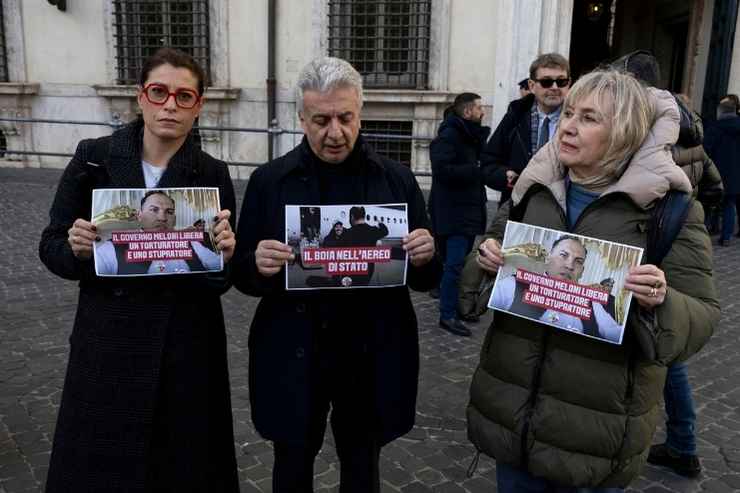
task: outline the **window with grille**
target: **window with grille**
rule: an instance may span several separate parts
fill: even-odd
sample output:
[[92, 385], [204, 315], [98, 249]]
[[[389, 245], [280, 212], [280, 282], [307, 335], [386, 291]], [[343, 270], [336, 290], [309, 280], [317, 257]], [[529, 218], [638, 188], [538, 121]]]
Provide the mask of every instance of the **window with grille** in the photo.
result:
[[210, 78], [208, 0], [113, 0], [117, 71], [119, 84], [136, 84], [144, 60], [161, 47], [166, 46], [179, 49], [193, 56]]
[[428, 80], [431, 0], [329, 0], [329, 55], [347, 59], [363, 76], [365, 86], [369, 88], [399, 88], [426, 89]]
[[9, 80], [8, 72], [7, 55], [5, 35], [5, 27], [3, 8], [3, 4], [2, 0], [0, 0], [0, 82], [8, 82]]
[[412, 134], [412, 122], [408, 121], [384, 121], [362, 120], [362, 132], [366, 141], [371, 144], [375, 151], [382, 155], [399, 162], [407, 166], [411, 166], [412, 140], [409, 138], [403, 139], [393, 138], [397, 136], [406, 136], [410, 137]]

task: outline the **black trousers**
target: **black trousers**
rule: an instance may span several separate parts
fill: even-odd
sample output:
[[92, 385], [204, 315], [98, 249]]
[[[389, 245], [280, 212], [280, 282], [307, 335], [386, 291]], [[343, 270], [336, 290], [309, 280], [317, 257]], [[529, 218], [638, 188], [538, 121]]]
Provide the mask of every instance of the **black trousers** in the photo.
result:
[[273, 493], [309, 493], [313, 491], [313, 469], [314, 461], [323, 444], [327, 421], [329, 416], [340, 466], [340, 493], [379, 493], [379, 459], [380, 447], [374, 422], [374, 378], [373, 358], [356, 333], [352, 334], [353, 327], [345, 323], [335, 331], [327, 329], [319, 337], [312, 355], [311, 390], [310, 428], [306, 439], [298, 442], [274, 442], [275, 461], [273, 468]]

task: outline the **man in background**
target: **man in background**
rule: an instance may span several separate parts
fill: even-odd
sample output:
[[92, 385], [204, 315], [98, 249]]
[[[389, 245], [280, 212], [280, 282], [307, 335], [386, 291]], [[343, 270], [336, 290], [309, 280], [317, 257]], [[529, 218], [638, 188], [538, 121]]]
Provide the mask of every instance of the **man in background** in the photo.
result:
[[444, 266], [440, 289], [440, 313], [439, 324], [442, 329], [459, 336], [471, 336], [470, 329], [458, 318], [457, 307], [459, 279], [466, 256], [471, 249], [475, 236], [484, 232], [486, 224], [486, 193], [479, 159], [483, 147], [490, 132], [490, 128], [482, 125], [484, 114], [480, 96], [473, 93], [462, 93], [456, 97], [450, 111], [440, 126], [437, 137], [430, 144], [430, 154], [432, 169], [432, 187], [430, 195], [430, 208], [434, 229]]
[[481, 158], [486, 184], [501, 193], [500, 205], [509, 199], [514, 183], [531, 158], [555, 133], [559, 119], [562, 104], [569, 91], [571, 81], [569, 64], [566, 58], [556, 53], [549, 53], [538, 56], [531, 64], [528, 86], [532, 94], [510, 103], [508, 110], [486, 146]]

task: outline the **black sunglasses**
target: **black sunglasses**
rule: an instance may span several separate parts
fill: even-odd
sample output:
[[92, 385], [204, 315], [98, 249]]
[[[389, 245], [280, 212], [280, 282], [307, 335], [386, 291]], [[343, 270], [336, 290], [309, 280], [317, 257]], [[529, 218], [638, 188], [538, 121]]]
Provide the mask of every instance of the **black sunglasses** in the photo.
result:
[[567, 87], [570, 83], [570, 78], [559, 78], [555, 79], [549, 78], [543, 78], [541, 79], [533, 79], [533, 81], [540, 84], [544, 88], [550, 88], [554, 83], [557, 87], [562, 88]]

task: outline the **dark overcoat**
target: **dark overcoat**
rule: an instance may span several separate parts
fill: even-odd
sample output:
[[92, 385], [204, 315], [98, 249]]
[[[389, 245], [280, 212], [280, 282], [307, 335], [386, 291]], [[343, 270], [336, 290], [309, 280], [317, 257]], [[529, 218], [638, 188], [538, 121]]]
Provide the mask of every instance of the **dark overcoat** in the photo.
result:
[[506, 171], [511, 170], [520, 175], [532, 157], [531, 143], [531, 110], [536, 101], [533, 93], [522, 98], [511, 102], [506, 113], [486, 145], [481, 156], [481, 164], [486, 185], [502, 193], [500, 203], [503, 203], [510, 198], [511, 190], [507, 185]]
[[479, 159], [482, 148], [490, 132], [490, 128], [463, 119], [453, 113], [442, 122], [437, 136], [430, 144], [430, 156], [432, 167], [432, 187], [430, 197], [430, 210], [435, 234], [444, 236], [458, 234], [473, 236], [481, 234], [485, 231], [486, 221], [486, 205], [487, 199]]
[[[47, 492], [127, 491], [239, 491], [235, 461], [224, 321], [219, 297], [229, 286], [227, 273], [127, 278], [103, 278], [95, 276], [93, 262], [76, 259], [67, 241], [67, 232], [76, 218], [90, 219], [92, 188], [139, 188], [145, 186], [141, 163], [142, 126], [140, 120], [115, 132], [111, 137], [82, 141], [61, 178], [51, 210], [49, 225], [43, 232], [39, 248], [41, 260], [52, 272], [65, 279], [80, 281], [79, 302], [70, 341], [70, 354], [56, 429], [47, 483]], [[158, 186], [164, 187], [218, 186], [222, 209], [235, 209], [233, 188], [226, 165], [194, 147], [191, 136], [172, 158]]]
[[740, 195], [740, 116], [734, 116], [729, 118], [718, 120], [708, 127], [704, 144], [707, 153], [717, 166], [721, 175], [725, 193], [729, 195]]
[[[250, 177], [239, 222], [236, 253], [232, 262], [234, 285], [246, 294], [261, 297], [249, 332], [249, 383], [252, 419], [258, 432], [268, 440], [306, 444], [308, 438], [311, 401], [316, 390], [310, 383], [313, 347], [317, 344], [318, 332], [327, 326], [327, 320], [322, 319], [322, 305], [329, 295], [321, 291], [285, 291], [285, 270], [266, 278], [257, 271], [255, 253], [258, 243], [266, 238], [285, 242], [285, 205], [321, 205], [319, 180], [311, 163], [312, 155], [304, 137], [303, 143], [284, 156], [260, 167]], [[370, 361], [373, 368], [362, 370], [373, 376], [367, 392], [373, 405], [373, 422], [356, 424], [374, 431], [379, 443], [384, 444], [410, 430], [414, 422], [419, 361], [417, 321], [407, 286], [387, 288], [359, 289], [343, 293], [354, 314], [347, 322], [346, 330], [362, 335], [365, 355], [358, 355], [356, 361]], [[357, 204], [408, 203], [409, 231], [429, 227], [422, 194], [412, 173], [408, 168], [378, 155], [359, 138], [354, 152], [360, 152], [363, 195], [357, 197]], [[440, 264], [434, 260], [420, 268], [408, 267], [407, 283], [413, 290], [428, 290], [439, 282]]]

